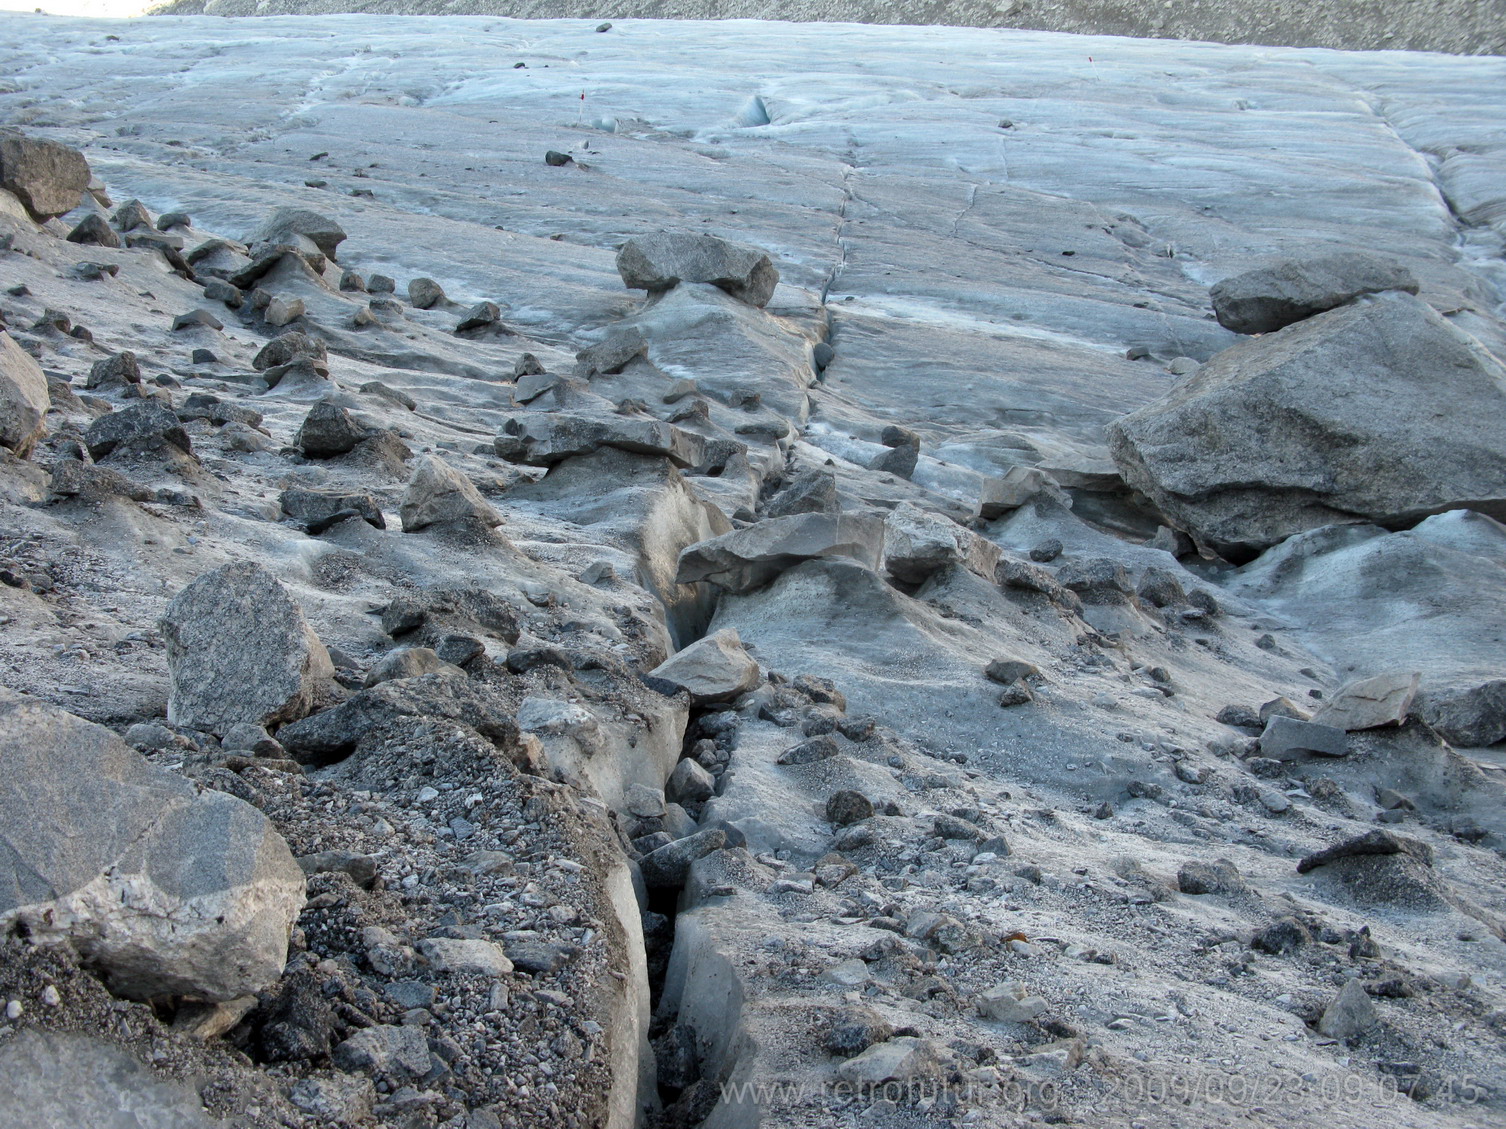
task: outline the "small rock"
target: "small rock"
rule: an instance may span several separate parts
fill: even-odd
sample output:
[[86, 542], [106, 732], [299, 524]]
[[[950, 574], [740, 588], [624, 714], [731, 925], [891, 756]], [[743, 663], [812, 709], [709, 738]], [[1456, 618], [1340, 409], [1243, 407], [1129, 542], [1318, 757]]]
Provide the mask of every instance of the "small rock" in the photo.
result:
[[513, 963], [499, 946], [486, 940], [474, 939], [429, 938], [419, 942], [418, 951], [436, 971], [460, 974], [476, 974], [490, 976], [504, 976], [513, 972]]
[[1318, 1023], [1318, 1031], [1326, 1037], [1343, 1040], [1350, 1039], [1362, 1034], [1374, 1026], [1379, 1020], [1374, 1004], [1358, 979], [1350, 979], [1326, 1008]]
[[203, 328], [217, 331], [223, 329], [223, 324], [210, 311], [200, 308], [174, 317], [172, 329], [177, 332], [184, 329]]
[[263, 311], [263, 317], [268, 324], [275, 327], [283, 327], [304, 316], [306, 309], [303, 300], [299, 298], [286, 299], [275, 296]]
[[408, 288], [409, 301], [416, 309], [429, 309], [448, 300], [443, 290], [437, 282], [430, 278], [420, 277], [410, 281]]
[[873, 803], [861, 793], [851, 790], [839, 790], [828, 799], [825, 809], [825, 814], [827, 821], [837, 827], [844, 827], [872, 817], [876, 813]]
[[429, 1072], [430, 1056], [427, 1039], [421, 1029], [406, 1026], [377, 1025], [359, 1030], [334, 1049], [331, 1059], [336, 1067], [349, 1072], [363, 1072], [400, 1082], [417, 1080]]
[[834, 1054], [851, 1057], [891, 1038], [894, 1030], [891, 1024], [869, 1006], [854, 1005], [841, 1009], [834, 1018], [825, 1040], [826, 1049]]
[[1220, 858], [1210, 863], [1194, 861], [1184, 863], [1178, 873], [1178, 888], [1183, 894], [1198, 895], [1212, 894], [1229, 895], [1245, 894], [1248, 888], [1234, 863], [1227, 859]]
[[1271, 955], [1282, 955], [1313, 942], [1312, 933], [1300, 920], [1292, 916], [1285, 916], [1258, 932], [1251, 941], [1251, 947]]
[[899, 1036], [874, 1045], [837, 1066], [837, 1073], [844, 1081], [863, 1090], [874, 1090], [887, 1082], [931, 1078], [940, 1074], [942, 1068], [939, 1048], [929, 1040], [907, 1036]]
[[669, 799], [682, 805], [700, 803], [711, 798], [715, 791], [715, 778], [693, 759], [686, 758], [679, 762], [667, 783], [666, 792]]
[[404, 532], [414, 532], [434, 526], [490, 529], [503, 523], [502, 516], [487, 502], [469, 479], [435, 455], [425, 455], [419, 460], [402, 499], [400, 513]]
[[977, 1007], [979, 1013], [989, 1019], [1000, 1022], [1023, 1023], [1037, 1018], [1047, 1007], [1047, 1001], [1041, 997], [1029, 995], [1023, 984], [1018, 981], [1004, 981], [986, 990], [978, 996]]
[[1039, 674], [1038, 669], [1032, 664], [1018, 659], [997, 658], [990, 661], [985, 669], [985, 674], [989, 679], [1008, 686], [1022, 679]]
[[500, 310], [496, 303], [484, 301], [471, 307], [456, 326], [455, 333], [461, 333], [483, 328], [496, 324], [500, 319]]

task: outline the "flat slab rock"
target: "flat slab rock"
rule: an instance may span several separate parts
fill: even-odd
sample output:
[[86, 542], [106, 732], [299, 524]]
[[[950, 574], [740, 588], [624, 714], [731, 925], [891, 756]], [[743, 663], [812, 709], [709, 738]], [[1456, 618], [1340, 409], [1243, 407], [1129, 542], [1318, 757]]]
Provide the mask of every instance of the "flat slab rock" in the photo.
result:
[[498, 456], [529, 465], [549, 466], [574, 456], [609, 447], [636, 453], [663, 456], [681, 468], [697, 465], [706, 459], [706, 441], [700, 436], [664, 422], [650, 419], [598, 418], [566, 413], [541, 413], [510, 418], [504, 425], [503, 434], [494, 441]]
[[781, 276], [767, 254], [755, 248], [708, 235], [662, 232], [630, 239], [617, 254], [617, 266], [624, 283], [629, 289], [642, 289], [654, 292], [667, 290], [682, 282], [709, 283], [754, 306], [766, 306]]
[[1421, 673], [1414, 671], [1399, 671], [1385, 673], [1346, 684], [1312, 718], [1313, 723], [1354, 731], [1401, 725], [1406, 721], [1419, 688]]
[[1218, 322], [1237, 333], [1254, 334], [1273, 332], [1295, 322], [1343, 304], [1361, 295], [1395, 290], [1417, 295], [1420, 284], [1404, 265], [1359, 252], [1338, 252], [1327, 255], [1279, 260], [1224, 279], [1211, 288], [1211, 299]]

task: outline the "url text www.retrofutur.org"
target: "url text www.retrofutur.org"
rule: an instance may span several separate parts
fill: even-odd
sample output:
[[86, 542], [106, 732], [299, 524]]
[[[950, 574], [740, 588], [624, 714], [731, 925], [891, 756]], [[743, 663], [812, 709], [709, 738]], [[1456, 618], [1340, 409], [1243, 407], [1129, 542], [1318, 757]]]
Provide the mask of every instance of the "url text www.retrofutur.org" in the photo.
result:
[[[1384, 1073], [1332, 1072], [1311, 1075], [1279, 1070], [1248, 1074], [1219, 1070], [1146, 1070], [1103, 1079], [1104, 1086], [1095, 1092], [1075, 1086], [1072, 1104], [1079, 1110], [1102, 1102], [1122, 1106], [1220, 1106], [1251, 1111], [1341, 1106], [1381, 1108], [1424, 1098], [1431, 1104], [1478, 1106], [1495, 1096], [1493, 1089], [1472, 1075], [1441, 1076], [1418, 1073]], [[722, 1102], [773, 1108], [817, 1104], [836, 1106], [886, 1104], [931, 1107], [937, 1105], [1050, 1111], [1064, 1105], [1063, 1087], [1059, 1082], [1001, 1078], [987, 1081], [922, 1078], [874, 1083], [825, 1080], [724, 1083], [721, 1088]]]

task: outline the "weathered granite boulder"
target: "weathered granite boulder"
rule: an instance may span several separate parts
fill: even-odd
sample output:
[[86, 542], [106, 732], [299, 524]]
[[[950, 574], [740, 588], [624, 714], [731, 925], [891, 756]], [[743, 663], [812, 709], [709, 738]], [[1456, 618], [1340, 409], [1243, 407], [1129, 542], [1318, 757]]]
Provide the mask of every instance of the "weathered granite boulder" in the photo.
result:
[[110, 731], [45, 703], [0, 690], [0, 929], [9, 931], [21, 923], [34, 940], [71, 943], [119, 995], [143, 999], [176, 994], [223, 1001], [260, 990], [282, 974], [290, 930], [304, 902], [304, 874], [268, 820], [256, 808], [224, 792], [198, 789], [186, 779], [153, 766]]
[[80, 151], [53, 141], [26, 136], [17, 130], [0, 130], [0, 187], [14, 194], [23, 204], [32, 218], [39, 222], [64, 214], [79, 205], [81, 195], [90, 183], [89, 166]]
[[1222, 352], [1160, 399], [1112, 423], [1108, 430], [1109, 448], [1128, 485], [1148, 496], [1172, 521], [1213, 547], [1246, 553], [1322, 525], [1364, 521], [1401, 525], [1448, 509], [1469, 508], [1506, 516], [1506, 369], [1479, 345], [1410, 294], [1388, 293], [1356, 302]]
[[293, 600], [268, 570], [253, 562], [236, 562], [202, 575], [180, 592], [168, 606], [161, 622], [172, 681], [167, 713], [172, 722], [221, 734], [237, 723], [272, 725], [304, 717], [335, 670], [328, 653]]

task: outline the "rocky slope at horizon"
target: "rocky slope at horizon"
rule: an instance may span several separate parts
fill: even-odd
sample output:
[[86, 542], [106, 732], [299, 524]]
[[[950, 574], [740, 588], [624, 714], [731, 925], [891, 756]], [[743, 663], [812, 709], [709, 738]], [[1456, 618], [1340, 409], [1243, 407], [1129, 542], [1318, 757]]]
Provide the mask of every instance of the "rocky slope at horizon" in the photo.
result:
[[[119, 1094], [162, 1125], [619, 1126], [1146, 1124], [1479, 1126], [1501, 1118], [1506, 1027], [1506, 592], [1502, 421], [1505, 63], [930, 29], [333, 18], [112, 23], [5, 16], [0, 124], [77, 147], [90, 163], [0, 137], [0, 439], [0, 717], [4, 871], [0, 1124], [129, 1125]], [[1225, 282], [1275, 257], [1298, 265]], [[1375, 455], [1408, 449], [1409, 476]]]

